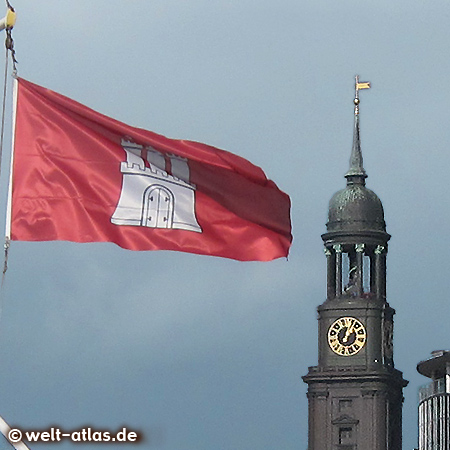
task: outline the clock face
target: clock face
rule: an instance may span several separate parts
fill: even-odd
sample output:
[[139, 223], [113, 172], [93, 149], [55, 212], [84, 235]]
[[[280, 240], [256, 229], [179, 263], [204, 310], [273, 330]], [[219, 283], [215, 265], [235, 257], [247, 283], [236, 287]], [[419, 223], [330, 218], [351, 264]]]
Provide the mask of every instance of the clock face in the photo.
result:
[[357, 354], [365, 345], [367, 336], [364, 325], [357, 319], [353, 317], [343, 317], [336, 320], [330, 327], [328, 331], [328, 343], [333, 352], [342, 356], [351, 356]]

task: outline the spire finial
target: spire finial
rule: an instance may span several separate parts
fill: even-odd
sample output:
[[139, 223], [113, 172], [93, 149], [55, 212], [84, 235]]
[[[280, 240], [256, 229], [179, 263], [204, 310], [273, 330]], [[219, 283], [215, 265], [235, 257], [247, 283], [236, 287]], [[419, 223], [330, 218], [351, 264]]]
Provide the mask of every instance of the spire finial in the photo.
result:
[[359, 115], [359, 102], [360, 104], [359, 97], [359, 90], [365, 89], [369, 89], [372, 87], [371, 86], [370, 82], [361, 82], [359, 81], [359, 77], [357, 74], [355, 77], [355, 96], [354, 100], [355, 108], [355, 115]]
[[353, 143], [350, 161], [350, 167], [345, 176], [347, 179], [347, 184], [365, 184], [366, 173], [363, 167], [363, 161], [360, 141], [359, 118], [359, 106], [360, 102], [359, 97], [359, 90], [371, 88], [370, 82], [360, 82], [358, 74], [355, 77], [354, 120], [354, 126]]

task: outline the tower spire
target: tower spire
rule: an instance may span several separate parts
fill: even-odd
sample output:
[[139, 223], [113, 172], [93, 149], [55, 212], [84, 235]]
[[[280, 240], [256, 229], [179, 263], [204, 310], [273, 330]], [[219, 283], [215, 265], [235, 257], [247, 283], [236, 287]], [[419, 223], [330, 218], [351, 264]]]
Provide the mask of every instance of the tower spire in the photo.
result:
[[365, 184], [365, 179], [367, 176], [363, 166], [363, 160], [361, 148], [360, 137], [359, 112], [359, 106], [360, 102], [359, 97], [359, 90], [364, 89], [368, 89], [371, 87], [370, 82], [360, 82], [358, 74], [355, 78], [354, 118], [354, 124], [353, 143], [350, 161], [350, 167], [345, 176], [347, 179], [347, 184]]

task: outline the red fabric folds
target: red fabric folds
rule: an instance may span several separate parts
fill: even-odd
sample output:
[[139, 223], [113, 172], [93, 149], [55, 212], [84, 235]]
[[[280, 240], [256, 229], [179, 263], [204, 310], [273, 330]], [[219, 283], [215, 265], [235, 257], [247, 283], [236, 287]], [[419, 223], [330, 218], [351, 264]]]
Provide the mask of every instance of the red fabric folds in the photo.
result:
[[105, 116], [68, 98], [22, 79], [18, 79], [13, 174], [11, 239], [23, 241], [66, 240], [76, 242], [113, 242], [122, 247], [133, 250], [171, 250], [218, 256], [240, 260], [270, 260], [287, 255], [291, 244], [290, 199], [273, 182], [267, 179], [263, 171], [243, 158], [201, 143], [170, 139], [152, 132], [132, 127]]

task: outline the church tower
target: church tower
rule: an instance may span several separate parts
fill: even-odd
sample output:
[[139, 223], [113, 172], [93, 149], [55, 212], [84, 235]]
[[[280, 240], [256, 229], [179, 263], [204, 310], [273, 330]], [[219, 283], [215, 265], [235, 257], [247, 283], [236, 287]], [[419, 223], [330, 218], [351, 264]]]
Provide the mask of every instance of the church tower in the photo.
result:
[[348, 185], [332, 197], [329, 204], [327, 230], [322, 236], [327, 263], [327, 297], [325, 302], [318, 307], [318, 365], [310, 368], [303, 380], [308, 384], [309, 426], [308, 450], [402, 450], [402, 417], [403, 389], [407, 384], [401, 372], [394, 368], [393, 349], [393, 317], [395, 313], [386, 300], [386, 259], [390, 235], [386, 231], [382, 204], [376, 194], [365, 186], [366, 174], [363, 165], [360, 141], [359, 108], [359, 90], [371, 87], [369, 83], [360, 83], [356, 76], [353, 143], [349, 169], [345, 176]]

